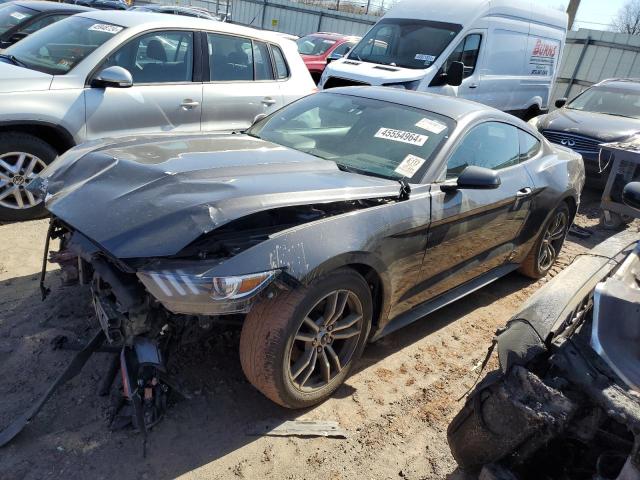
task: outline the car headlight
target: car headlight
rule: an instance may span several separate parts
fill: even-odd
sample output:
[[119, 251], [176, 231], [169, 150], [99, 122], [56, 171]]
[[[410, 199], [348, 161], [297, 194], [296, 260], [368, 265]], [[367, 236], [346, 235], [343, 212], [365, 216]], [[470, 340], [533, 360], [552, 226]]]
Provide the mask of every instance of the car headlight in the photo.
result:
[[217, 300], [237, 299], [251, 295], [255, 293], [268, 283], [274, 276], [276, 272], [270, 271], [260, 273], [240, 276], [222, 277], [216, 277], [212, 278], [212, 286], [211, 295], [212, 299]]
[[141, 271], [136, 274], [150, 294], [171, 312], [178, 314], [201, 315], [218, 315], [248, 312], [259, 293], [263, 291], [276, 277], [281, 271], [276, 270], [243, 275], [219, 277], [206, 274], [192, 274], [182, 269], [177, 268], [169, 270], [163, 269], [159, 271]]

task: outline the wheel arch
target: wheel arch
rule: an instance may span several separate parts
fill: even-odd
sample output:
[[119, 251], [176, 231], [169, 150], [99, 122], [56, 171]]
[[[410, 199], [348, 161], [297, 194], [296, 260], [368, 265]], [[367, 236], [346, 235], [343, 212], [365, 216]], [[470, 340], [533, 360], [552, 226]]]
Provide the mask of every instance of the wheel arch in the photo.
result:
[[73, 135], [64, 128], [58, 125], [40, 121], [11, 121], [0, 123], [0, 133], [8, 133], [13, 132], [29, 134], [39, 138], [48, 143], [60, 154], [65, 152], [76, 145]]
[[373, 315], [371, 332], [375, 332], [382, 321], [388, 314], [391, 302], [391, 281], [382, 261], [373, 254], [368, 252], [351, 252], [341, 254], [326, 261], [317, 267], [302, 279], [302, 283], [308, 284], [320, 276], [324, 275], [341, 268], [351, 268], [360, 274], [365, 280], [370, 287], [374, 310]]

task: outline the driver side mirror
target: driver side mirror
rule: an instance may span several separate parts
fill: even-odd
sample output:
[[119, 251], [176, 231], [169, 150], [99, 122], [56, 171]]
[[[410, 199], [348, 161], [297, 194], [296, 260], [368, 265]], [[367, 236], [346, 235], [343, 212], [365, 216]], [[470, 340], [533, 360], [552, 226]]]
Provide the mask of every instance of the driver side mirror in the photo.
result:
[[456, 87], [461, 85], [464, 79], [464, 62], [454, 61], [450, 65], [446, 73], [446, 84]]
[[94, 77], [90, 86], [104, 88], [108, 87], [117, 88], [128, 88], [134, 85], [131, 73], [123, 67], [117, 66], [112, 66], [103, 69]]
[[623, 202], [630, 207], [636, 209], [640, 211], [640, 182], [631, 182], [624, 187], [622, 195]]
[[440, 189], [445, 192], [450, 193], [462, 189], [486, 190], [499, 188], [501, 184], [501, 180], [498, 172], [487, 168], [475, 166], [467, 166], [459, 176], [456, 183], [446, 183], [441, 185]]
[[555, 101], [555, 105], [557, 108], [561, 108], [565, 106], [568, 100], [567, 98], [560, 98]]

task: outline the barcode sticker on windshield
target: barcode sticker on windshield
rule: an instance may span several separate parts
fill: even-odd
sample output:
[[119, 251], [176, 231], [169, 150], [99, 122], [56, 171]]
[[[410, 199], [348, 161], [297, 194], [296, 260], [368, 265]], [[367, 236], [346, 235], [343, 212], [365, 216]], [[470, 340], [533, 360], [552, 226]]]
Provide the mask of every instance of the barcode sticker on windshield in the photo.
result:
[[428, 131], [435, 134], [439, 134], [447, 128], [447, 126], [437, 121], [426, 118], [422, 118], [419, 122], [415, 124], [418, 127]]
[[18, 20], [21, 20], [27, 17], [27, 15], [19, 12], [13, 12], [9, 15], [12, 17]]
[[406, 177], [411, 177], [422, 167], [426, 160], [420, 157], [414, 155], [408, 154], [395, 170], [395, 172]]
[[436, 56], [425, 54], [416, 54], [414, 58], [416, 60], [418, 60], [427, 62], [431, 62], [435, 61]]
[[108, 33], [112, 34], [116, 34], [123, 30], [123, 27], [107, 24], [95, 24], [88, 28], [89, 31], [96, 31]]
[[376, 138], [380, 138], [395, 141], [419, 146], [423, 146], [428, 139], [428, 136], [410, 132], [406, 131], [397, 130], [383, 127], [379, 129], [375, 135]]

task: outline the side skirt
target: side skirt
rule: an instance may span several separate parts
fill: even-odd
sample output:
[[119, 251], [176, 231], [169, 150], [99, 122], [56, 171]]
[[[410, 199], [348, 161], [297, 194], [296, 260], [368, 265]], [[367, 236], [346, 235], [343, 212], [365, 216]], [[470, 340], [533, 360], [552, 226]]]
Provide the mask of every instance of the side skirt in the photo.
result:
[[371, 337], [370, 342], [374, 342], [385, 336], [418, 320], [429, 314], [446, 306], [479, 289], [518, 269], [519, 264], [508, 264], [496, 268], [480, 276], [444, 293], [437, 297], [419, 305], [395, 318], [386, 325], [383, 329], [379, 330]]

